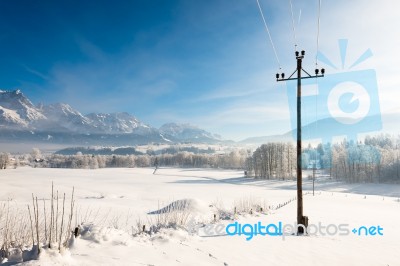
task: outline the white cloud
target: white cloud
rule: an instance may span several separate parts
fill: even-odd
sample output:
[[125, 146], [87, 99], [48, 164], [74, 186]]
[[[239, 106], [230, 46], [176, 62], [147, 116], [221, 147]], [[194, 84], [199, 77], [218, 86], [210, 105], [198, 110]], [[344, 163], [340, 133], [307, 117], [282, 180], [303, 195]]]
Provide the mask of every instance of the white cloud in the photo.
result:
[[25, 65], [22, 66], [29, 72], [43, 79], [44, 80], [49, 80], [49, 77], [46, 75], [40, 72]]

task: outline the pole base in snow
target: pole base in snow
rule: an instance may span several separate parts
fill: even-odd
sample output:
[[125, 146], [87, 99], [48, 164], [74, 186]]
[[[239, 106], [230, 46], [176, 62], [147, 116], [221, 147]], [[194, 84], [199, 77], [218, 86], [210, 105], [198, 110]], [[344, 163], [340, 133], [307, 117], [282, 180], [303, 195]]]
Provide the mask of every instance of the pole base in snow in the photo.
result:
[[[308, 216], [302, 216], [301, 222], [298, 225], [297, 231], [297, 235], [303, 235], [307, 232], [304, 231], [307, 230], [308, 224]], [[299, 226], [302, 225], [304, 226]]]

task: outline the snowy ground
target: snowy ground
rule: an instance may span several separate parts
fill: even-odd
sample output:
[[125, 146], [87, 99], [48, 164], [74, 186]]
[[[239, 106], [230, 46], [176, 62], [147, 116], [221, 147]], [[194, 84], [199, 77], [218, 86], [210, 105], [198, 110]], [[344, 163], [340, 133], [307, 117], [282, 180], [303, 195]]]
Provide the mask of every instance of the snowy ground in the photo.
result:
[[[191, 169], [160, 169], [153, 175], [153, 169], [107, 169], [87, 170], [20, 168], [0, 171], [0, 202], [10, 200], [17, 205], [24, 206], [31, 202], [32, 192], [40, 198], [50, 198], [51, 181], [60, 192], [70, 193], [75, 185], [78, 222], [95, 223], [89, 232], [75, 240], [70, 249], [61, 255], [56, 251], [44, 250], [38, 260], [23, 263], [20, 265], [325, 265], [374, 265], [393, 266], [400, 265], [400, 231], [397, 226], [400, 221], [400, 185], [364, 184], [346, 184], [323, 180], [316, 183], [316, 196], [308, 194], [304, 196], [304, 214], [308, 216], [310, 224], [334, 225], [347, 224], [349, 229], [376, 226], [383, 228], [383, 235], [358, 235], [351, 232], [347, 235], [323, 235], [319, 233], [311, 236], [254, 236], [252, 240], [246, 242], [246, 236], [230, 236], [223, 233], [206, 234], [204, 230], [215, 229], [218, 224], [225, 226], [235, 221], [221, 220], [213, 224], [213, 215], [216, 211], [215, 206], [232, 211], [234, 203], [250, 199], [255, 202], [263, 202], [267, 205], [276, 207], [296, 197], [296, 184], [292, 181], [256, 181], [243, 178], [243, 172]], [[172, 202], [188, 198], [194, 207], [191, 214], [197, 221], [202, 220], [208, 227], [199, 229], [195, 235], [181, 229], [165, 229], [154, 235], [145, 234], [132, 236], [132, 228], [139, 218], [144, 221], [149, 220], [147, 213], [161, 208]], [[239, 215], [237, 223], [293, 224], [296, 216], [296, 203], [293, 201], [278, 209], [265, 214]], [[305, 179], [304, 192], [310, 191], [311, 183]], [[8, 262], [4, 265], [15, 265], [15, 262]]]

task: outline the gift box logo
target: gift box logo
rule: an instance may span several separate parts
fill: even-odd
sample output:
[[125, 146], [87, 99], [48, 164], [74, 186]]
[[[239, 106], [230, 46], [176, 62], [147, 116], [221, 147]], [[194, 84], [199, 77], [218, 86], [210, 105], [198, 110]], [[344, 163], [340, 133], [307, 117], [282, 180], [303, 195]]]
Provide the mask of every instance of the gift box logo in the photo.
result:
[[[323, 143], [331, 141], [333, 137], [341, 136], [345, 135], [348, 140], [357, 140], [357, 134], [381, 130], [382, 126], [376, 73], [374, 69], [370, 69], [353, 71], [351, 69], [360, 64], [372, 56], [370, 48], [360, 56], [349, 68], [345, 70], [345, 60], [348, 40], [340, 39], [339, 43], [342, 65], [342, 72], [330, 74], [330, 69], [327, 70], [327, 74], [323, 78], [302, 80], [302, 120], [303, 132], [302, 137], [304, 140], [317, 139], [322, 139]], [[292, 129], [296, 129], [297, 125], [296, 95], [297, 91], [297, 81], [288, 81], [286, 85], [291, 118], [291, 123]], [[318, 57], [319, 61], [334, 69], [338, 69], [328, 58], [319, 52]], [[296, 130], [293, 130], [293, 136], [296, 140]]]

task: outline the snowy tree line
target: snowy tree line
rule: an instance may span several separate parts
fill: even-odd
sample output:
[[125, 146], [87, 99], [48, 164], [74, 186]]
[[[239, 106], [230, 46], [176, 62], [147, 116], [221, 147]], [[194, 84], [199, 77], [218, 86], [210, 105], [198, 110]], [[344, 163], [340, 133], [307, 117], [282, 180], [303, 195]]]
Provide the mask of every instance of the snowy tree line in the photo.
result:
[[54, 154], [45, 156], [43, 161], [39, 162], [32, 160], [32, 164], [37, 167], [64, 168], [69, 168], [92, 169], [111, 167], [153, 167], [157, 159], [158, 166], [173, 167], [215, 168], [236, 169], [243, 169], [248, 152], [244, 150], [236, 150], [226, 154], [196, 154], [189, 152], [180, 152], [173, 154], [165, 154], [153, 155], [149, 154], [139, 155], [86, 155], [78, 152], [76, 155], [66, 155]]
[[166, 153], [167, 154], [174, 154], [185, 151], [190, 152], [196, 154], [206, 154], [204, 153], [210, 154], [215, 153], [215, 149], [209, 147], [206, 149], [202, 149], [198, 147], [194, 146], [171, 145], [171, 146], [156, 151], [150, 148], [143, 152], [136, 149], [136, 147], [120, 147], [116, 148], [106, 147], [73, 147], [62, 149], [56, 152], [56, 154], [67, 155], [74, 155], [78, 153], [89, 155], [142, 155], [146, 154], [151, 155], [162, 154]]
[[[344, 180], [351, 183], [360, 182], [395, 182], [400, 183], [400, 137], [394, 138], [388, 136], [381, 135], [376, 137], [367, 137], [363, 143], [359, 143], [343, 141], [342, 143], [334, 145], [331, 147], [331, 158], [325, 154], [326, 163], [330, 170], [331, 176], [339, 180]], [[331, 165], [328, 164], [329, 159], [331, 159]]]
[[[400, 137], [395, 138], [387, 135], [380, 135], [372, 137], [367, 136], [363, 142], [344, 141], [334, 144], [320, 144], [316, 147], [309, 146], [302, 151], [302, 169], [308, 169], [318, 162], [318, 167], [325, 170], [333, 178], [351, 183], [358, 182], [400, 182]], [[260, 146], [246, 162], [246, 170], [250, 175], [256, 178], [269, 179], [281, 179], [294, 178], [296, 174], [296, 147], [291, 143], [269, 143]]]

